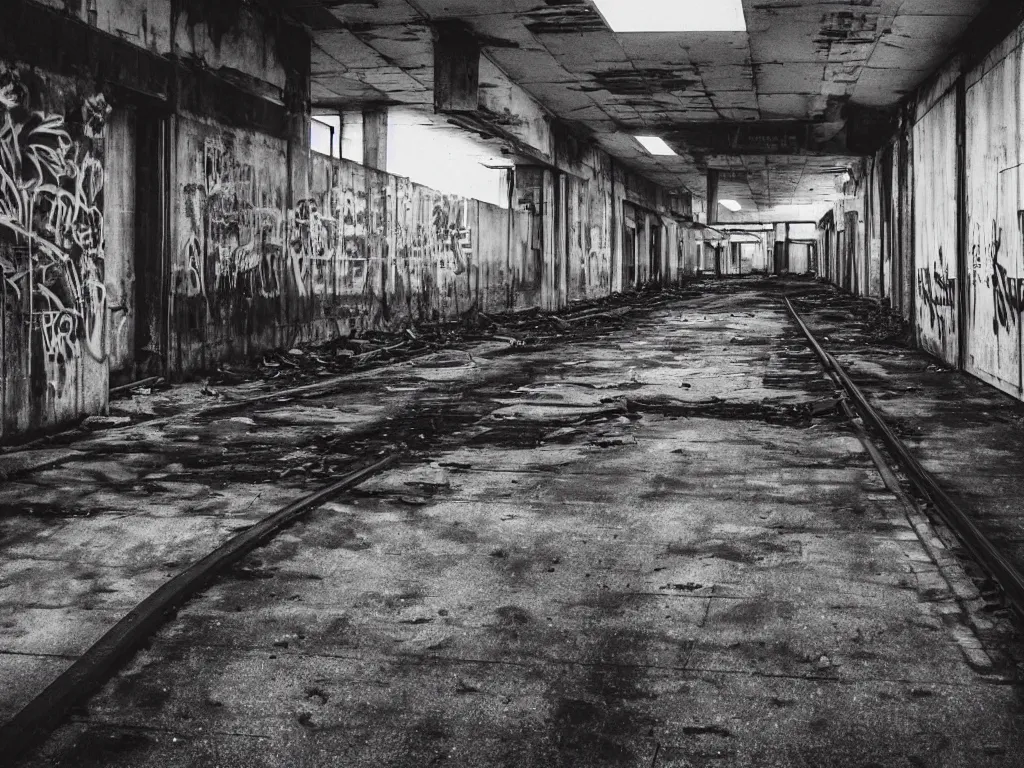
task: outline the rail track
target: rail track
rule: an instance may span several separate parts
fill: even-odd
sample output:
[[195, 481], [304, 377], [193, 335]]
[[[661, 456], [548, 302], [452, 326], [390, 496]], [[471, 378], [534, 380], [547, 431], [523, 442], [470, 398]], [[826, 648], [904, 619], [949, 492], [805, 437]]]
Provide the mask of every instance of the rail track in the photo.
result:
[[8, 722], [0, 727], [0, 753], [12, 762], [42, 740], [63, 721], [69, 712], [92, 694], [187, 601], [249, 553], [263, 545], [302, 516], [394, 465], [400, 457], [397, 453], [350, 473], [328, 486], [307, 494], [267, 517], [259, 523], [232, 537], [212, 552], [163, 585], [141, 602], [97, 641], [80, 657]]
[[784, 297], [786, 308], [826, 371], [847, 394], [861, 418], [881, 441], [909, 480], [917, 494], [926, 499], [944, 524], [952, 531], [978, 564], [987, 572], [1001, 589], [1018, 619], [1024, 619], [1024, 574], [999, 548], [977, 523], [972, 515], [953, 500], [932, 475], [920, 462], [875, 408], [839, 362], [823, 348], [788, 297]]

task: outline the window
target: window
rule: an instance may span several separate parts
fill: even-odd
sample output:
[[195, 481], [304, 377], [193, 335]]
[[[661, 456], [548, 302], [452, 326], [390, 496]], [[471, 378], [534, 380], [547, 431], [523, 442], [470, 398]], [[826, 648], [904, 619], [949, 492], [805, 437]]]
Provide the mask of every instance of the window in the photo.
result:
[[662, 139], [658, 137], [644, 136], [635, 136], [636, 140], [640, 143], [649, 154], [656, 156], [675, 156], [677, 153]]
[[741, 0], [594, 0], [598, 10], [613, 31], [619, 33], [646, 32], [710, 32], [747, 31]]

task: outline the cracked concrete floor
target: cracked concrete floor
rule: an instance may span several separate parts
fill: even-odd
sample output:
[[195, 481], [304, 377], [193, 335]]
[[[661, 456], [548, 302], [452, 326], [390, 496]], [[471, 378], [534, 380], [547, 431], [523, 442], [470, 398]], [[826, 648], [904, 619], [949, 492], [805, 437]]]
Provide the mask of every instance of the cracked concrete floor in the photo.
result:
[[[511, 355], [485, 350], [463, 365], [429, 362], [390, 372], [356, 392], [259, 409], [243, 418], [190, 428], [244, 441], [280, 440], [313, 461], [373, 453], [395, 440], [413, 448], [409, 460], [316, 512], [253, 555], [181, 613], [25, 765], [112, 766], [1020, 766], [1022, 711], [1000, 648], [975, 649], [970, 623], [854, 433], [838, 415], [810, 408], [835, 393], [774, 297], [741, 287], [669, 307], [600, 338]], [[337, 414], [346, 409], [369, 425], [356, 433], [336, 432]], [[112, 504], [134, 486], [131, 477], [106, 489]]]

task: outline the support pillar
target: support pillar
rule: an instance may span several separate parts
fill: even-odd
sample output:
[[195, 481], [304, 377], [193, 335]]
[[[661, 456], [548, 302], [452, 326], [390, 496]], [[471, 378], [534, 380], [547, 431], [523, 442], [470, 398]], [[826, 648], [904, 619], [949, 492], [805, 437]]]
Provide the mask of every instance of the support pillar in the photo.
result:
[[719, 171], [716, 169], [708, 169], [707, 174], [707, 225], [712, 226], [719, 223]]
[[783, 274], [788, 274], [790, 271], [790, 225], [787, 221], [785, 225], [785, 235], [782, 264], [780, 271]]
[[459, 22], [439, 23], [435, 28], [434, 57], [434, 83], [435, 113], [459, 113], [474, 112], [479, 109], [480, 44], [473, 36], [471, 31]]
[[363, 111], [363, 165], [368, 168], [385, 172], [387, 171], [388, 110], [384, 109], [368, 110]]

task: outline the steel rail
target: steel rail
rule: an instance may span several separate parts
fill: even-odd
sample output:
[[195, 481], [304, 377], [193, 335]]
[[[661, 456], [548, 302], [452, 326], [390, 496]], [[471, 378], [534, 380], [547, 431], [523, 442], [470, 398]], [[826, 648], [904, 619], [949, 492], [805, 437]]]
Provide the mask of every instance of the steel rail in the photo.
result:
[[173, 617], [176, 610], [244, 556], [263, 545], [303, 515], [396, 463], [400, 455], [394, 454], [378, 462], [347, 474], [337, 482], [297, 500], [232, 538], [153, 592], [108, 631], [66, 670], [4, 725], [0, 727], [0, 755], [11, 762], [44, 739], [63, 722], [68, 713], [105, 683], [153, 633]]
[[784, 297], [785, 305], [827, 372], [833, 373], [854, 403], [863, 420], [876, 432], [917, 491], [930, 502], [942, 520], [954, 533], [981, 566], [986, 569], [1003, 591], [1020, 618], [1024, 616], [1024, 576], [985, 535], [970, 516], [942, 489], [932, 474], [922, 465], [871, 404], [835, 358], [823, 349], [789, 299]]

